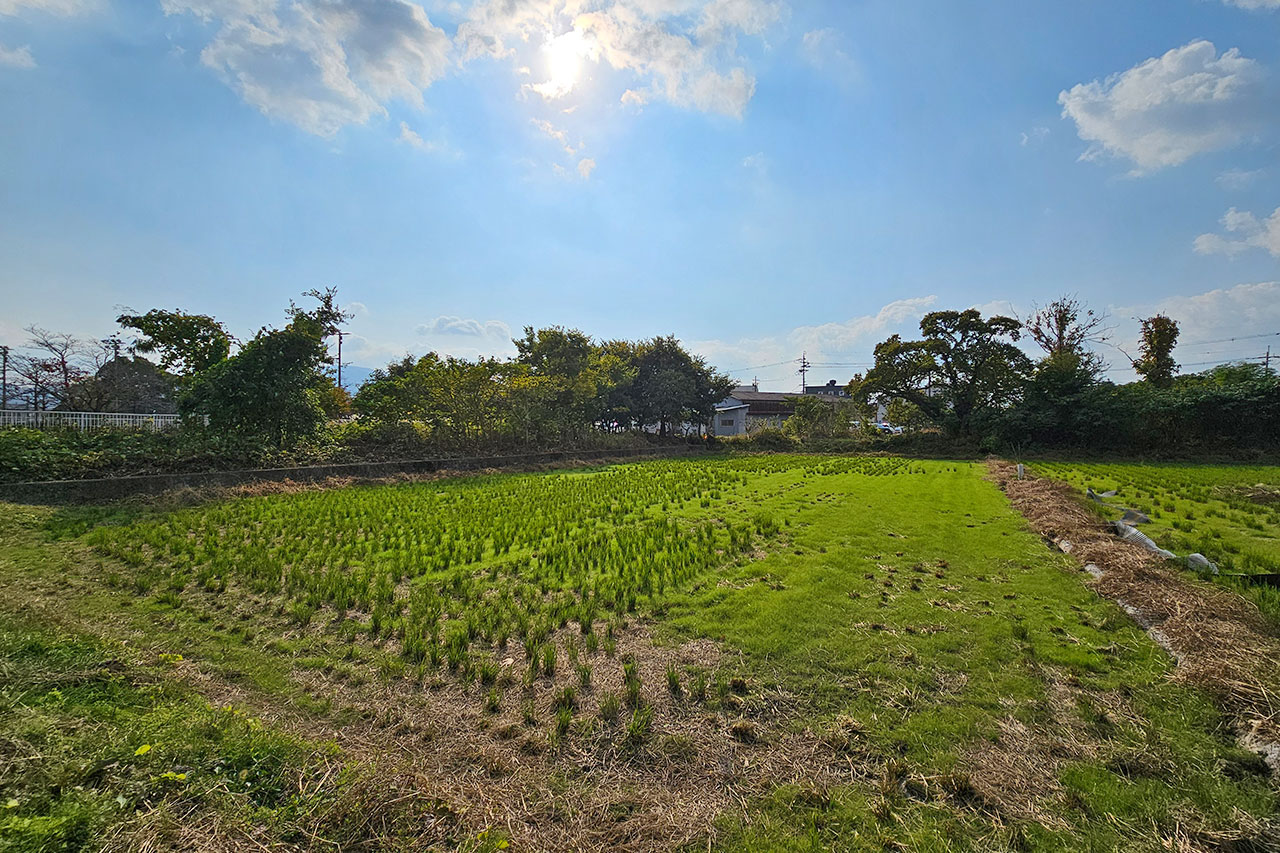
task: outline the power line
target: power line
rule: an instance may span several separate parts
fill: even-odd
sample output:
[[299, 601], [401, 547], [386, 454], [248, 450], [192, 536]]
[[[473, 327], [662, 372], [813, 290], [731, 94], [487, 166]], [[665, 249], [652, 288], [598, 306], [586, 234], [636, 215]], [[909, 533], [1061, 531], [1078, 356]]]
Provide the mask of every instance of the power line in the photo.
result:
[[770, 364], [733, 368], [724, 370], [727, 373], [733, 373], [751, 370], [763, 369], [765, 368], [774, 367], [796, 363], [797, 359], [793, 359], [785, 361]]
[[1271, 337], [1280, 337], [1280, 332], [1271, 332], [1251, 335], [1204, 341], [1197, 341], [1182, 343], [1181, 341], [1178, 346], [1195, 346], [1238, 341], [1247, 340], [1252, 340]]

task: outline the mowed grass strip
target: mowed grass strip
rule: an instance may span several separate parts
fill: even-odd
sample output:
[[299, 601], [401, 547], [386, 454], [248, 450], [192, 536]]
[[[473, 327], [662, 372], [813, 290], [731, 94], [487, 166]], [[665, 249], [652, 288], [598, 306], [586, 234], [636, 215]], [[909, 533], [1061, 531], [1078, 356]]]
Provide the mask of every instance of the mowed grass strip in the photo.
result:
[[[508, 644], [523, 646], [529, 663], [524, 690], [584, 678], [564, 657], [570, 637], [601, 679], [616, 626], [639, 617], [668, 640], [711, 637], [724, 649], [724, 670], [646, 679], [623, 715], [628, 739], [662, 739], [664, 719], [645, 711], [660, 690], [689, 714], [737, 709], [730, 735], [746, 761], [784, 735], [821, 743], [812, 783], [751, 790], [747, 815], [726, 814], [711, 841], [722, 849], [1162, 849], [1180, 840], [1205, 846], [1261, 837], [1275, 817], [1276, 793], [1259, 760], [1235, 747], [1217, 712], [1202, 695], [1167, 681], [1171, 661], [1121, 612], [1087, 591], [1066, 559], [1045, 549], [975, 464], [878, 459], [774, 456], [656, 462], [568, 474], [479, 477], [454, 482], [254, 498], [174, 511], [113, 509], [45, 514], [46, 548], [91, 556], [88, 577], [65, 589], [67, 609], [92, 620], [122, 619], [136, 642], [174, 648], [218, 667], [224, 658], [257, 689], [284, 695], [304, 712], [326, 713], [323, 695], [299, 706], [293, 664], [364, 678], [371, 667], [424, 684], [454, 679], [513, 714], [522, 702], [493, 695], [492, 666]], [[0, 571], [57, 587], [31, 545], [21, 565], [0, 562]], [[557, 738], [573, 740], [588, 720], [562, 701]], [[733, 777], [707, 783], [733, 788]]]
[[817, 791], [780, 789], [755, 818], [726, 826], [729, 849], [810, 849], [830, 846], [904, 844], [910, 849], [995, 849], [1029, 843], [1037, 849], [1155, 849], [1185, 835], [1209, 842], [1262, 835], [1278, 806], [1260, 759], [1236, 747], [1219, 714], [1204, 696], [1167, 681], [1171, 661], [1128, 617], [1084, 587], [1071, 561], [1046, 549], [976, 465], [920, 462], [921, 475], [878, 479], [837, 476], [775, 507], [792, 513], [792, 547], [725, 573], [724, 582], [695, 590], [670, 609], [670, 624], [681, 632], [715, 637], [745, 652], [760, 674], [804, 708], [793, 724], [813, 730], [878, 768], [870, 795], [864, 785]]
[[[1138, 526], [1160, 545], [1182, 556], [1201, 552], [1228, 574], [1280, 574], [1280, 466], [1039, 462], [1032, 466], [1037, 474], [1070, 483], [1082, 493], [1091, 488], [1096, 494], [1115, 490], [1117, 495], [1105, 499], [1110, 507], [1094, 506], [1109, 519], [1119, 518], [1122, 506], [1144, 512], [1152, 521]], [[1264, 613], [1280, 623], [1280, 588], [1228, 577], [1217, 579], [1252, 599]]]

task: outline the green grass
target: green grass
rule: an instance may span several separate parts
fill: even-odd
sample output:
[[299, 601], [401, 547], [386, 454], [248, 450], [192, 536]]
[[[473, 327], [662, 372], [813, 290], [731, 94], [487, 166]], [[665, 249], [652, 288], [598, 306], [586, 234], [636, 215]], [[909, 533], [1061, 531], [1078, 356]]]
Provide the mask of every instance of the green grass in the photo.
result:
[[[147, 655], [179, 651], [218, 677], [334, 727], [362, 709], [334, 706], [311, 672], [352, 684], [374, 679], [461, 684], [484, 719], [511, 717], [561, 750], [595, 731], [613, 739], [619, 760], [636, 764], [671, 740], [658, 699], [706, 711], [746, 755], [798, 737], [848, 771], [840, 785], [779, 784], [721, 819], [715, 841], [720, 849], [1152, 849], [1183, 835], [1211, 846], [1243, 828], [1274, 821], [1280, 804], [1258, 761], [1236, 747], [1224, 720], [1205, 696], [1169, 680], [1172, 663], [1117, 607], [1094, 596], [1068, 559], [1048, 551], [975, 464], [879, 458], [769, 456], [664, 461], [550, 475], [510, 475], [242, 499], [183, 509], [14, 510], [0, 513], [0, 573], [14, 607], [27, 600], [55, 601], [64, 618], [128, 640]], [[724, 649], [726, 663], [718, 668], [674, 668], [644, 679], [630, 657], [613, 658], [619, 630], [640, 618], [663, 643], [710, 637]], [[992, 756], [1036, 774], [1027, 792]]]
[[[381, 849], [402, 849], [427, 816], [456, 829], [455, 816], [440, 812], [436, 803], [413, 803], [390, 814], [381, 834], [345, 817], [368, 796], [362, 768], [344, 761], [333, 744], [316, 744], [272, 730], [239, 707], [216, 708], [163, 670], [179, 659], [170, 655], [158, 668], [129, 665], [127, 648], [99, 640], [0, 614], [0, 730], [5, 758], [0, 774], [0, 849], [7, 853], [109, 849], [198, 847], [206, 835], [182, 829], [212, 822], [221, 827], [261, 827], [282, 843], [321, 839], [332, 846], [378, 844]], [[384, 833], [390, 827], [400, 839]]]
[[[1232, 574], [1280, 574], [1280, 467], [1216, 465], [1063, 463], [1047, 462], [1033, 465], [1035, 472], [1070, 483], [1082, 492], [1089, 487], [1098, 493], [1116, 490], [1117, 496], [1105, 500], [1112, 505], [1136, 509], [1147, 514], [1152, 522], [1139, 527], [1157, 543], [1181, 556], [1199, 552], [1217, 564], [1222, 572]], [[1218, 580], [1244, 593], [1272, 618], [1280, 621], [1280, 589], [1227, 577]], [[1110, 518], [1118, 518], [1121, 511], [1098, 508]]]

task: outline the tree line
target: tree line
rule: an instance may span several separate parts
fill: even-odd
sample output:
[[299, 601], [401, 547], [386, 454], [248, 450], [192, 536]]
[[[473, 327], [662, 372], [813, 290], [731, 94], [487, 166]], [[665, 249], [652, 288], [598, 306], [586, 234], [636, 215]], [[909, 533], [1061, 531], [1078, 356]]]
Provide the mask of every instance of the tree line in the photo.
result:
[[[1166, 450], [1178, 448], [1245, 447], [1272, 449], [1280, 445], [1280, 380], [1269, 365], [1241, 362], [1221, 365], [1197, 374], [1181, 375], [1173, 354], [1180, 332], [1177, 321], [1161, 314], [1142, 320], [1136, 356], [1130, 357], [1118, 346], [1141, 380], [1119, 385], [1104, 378], [1108, 365], [1094, 348], [1110, 339], [1105, 318], [1067, 295], [1023, 319], [1005, 316], [984, 317], [976, 310], [931, 312], [920, 321], [921, 338], [907, 341], [895, 335], [875, 346], [874, 366], [848, 383], [849, 396], [857, 403], [888, 402], [892, 421], [930, 427], [956, 438], [983, 443], [991, 449], [1063, 447], [1097, 450]], [[1039, 356], [1028, 355], [1017, 343], [1026, 336], [1035, 345]]]
[[600, 435], [644, 431], [664, 436], [686, 431], [701, 432], [713, 417], [715, 404], [729, 394], [733, 383], [670, 335], [640, 341], [596, 340], [580, 330], [525, 327], [513, 358], [462, 359], [432, 352], [418, 358], [407, 356], [373, 372], [352, 397], [335, 383], [327, 343], [351, 317], [339, 307], [335, 288], [307, 291], [310, 308], [290, 303], [283, 327], [262, 327], [250, 340], [238, 341], [213, 317], [162, 308], [117, 317], [123, 333], [92, 344], [30, 326], [29, 352], [13, 355], [15, 380], [9, 399], [31, 409], [174, 411], [219, 439], [287, 448], [316, 439], [327, 423], [350, 414], [358, 416], [346, 438], [363, 445], [412, 443], [416, 449], [471, 450], [513, 446], [578, 446]]

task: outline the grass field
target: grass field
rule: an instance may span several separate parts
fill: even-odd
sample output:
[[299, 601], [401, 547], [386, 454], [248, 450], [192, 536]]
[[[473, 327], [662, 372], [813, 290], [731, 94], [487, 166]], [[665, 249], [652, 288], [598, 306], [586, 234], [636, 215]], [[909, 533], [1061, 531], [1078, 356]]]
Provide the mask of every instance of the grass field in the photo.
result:
[[[1147, 514], [1152, 522], [1140, 527], [1159, 544], [1179, 555], [1200, 552], [1217, 564], [1222, 572], [1245, 574], [1280, 574], [1280, 467], [1149, 464], [1036, 463], [1033, 467], [1039, 473], [1071, 483], [1082, 491], [1089, 487], [1098, 493], [1115, 490], [1116, 497], [1106, 499], [1110, 504], [1134, 508]], [[1271, 616], [1280, 620], [1280, 590], [1226, 578], [1220, 580], [1242, 591]]]
[[772, 456], [656, 462], [553, 474], [499, 476], [241, 498], [186, 508], [0, 509], [0, 582], [4, 582], [1, 750], [22, 758], [0, 773], [0, 850], [182, 848], [184, 825], [251, 849], [278, 843], [313, 850], [365, 842], [379, 849], [612, 849], [714, 849], [1111, 850], [1211, 849], [1273, 832], [1280, 800], [1261, 760], [1239, 747], [1207, 697], [1169, 680], [1172, 661], [1116, 607], [1092, 594], [1069, 559], [1047, 550], [975, 464], [878, 458]]

